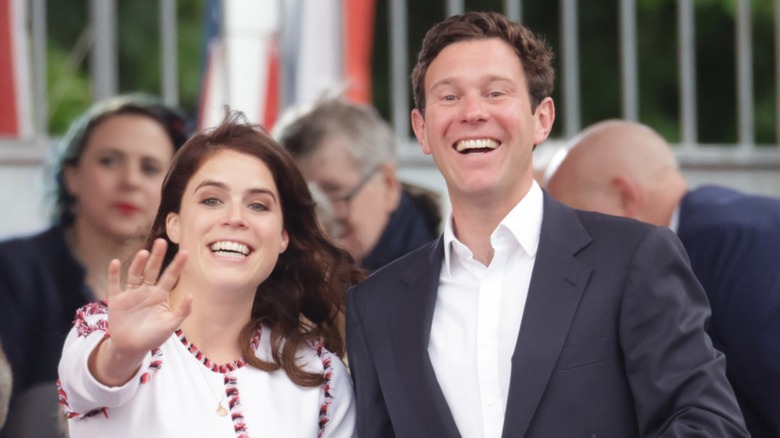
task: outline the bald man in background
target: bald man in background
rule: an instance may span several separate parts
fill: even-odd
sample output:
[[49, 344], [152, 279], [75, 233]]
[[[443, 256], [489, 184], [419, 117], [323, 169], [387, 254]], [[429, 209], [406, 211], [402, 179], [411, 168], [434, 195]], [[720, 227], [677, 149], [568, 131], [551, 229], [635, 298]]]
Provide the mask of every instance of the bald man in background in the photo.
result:
[[780, 199], [748, 195], [724, 187], [704, 186], [690, 191], [668, 142], [646, 125], [610, 119], [589, 127], [574, 139], [562, 160], [552, 166], [545, 175], [545, 187], [553, 197], [575, 208], [629, 217], [661, 226], [667, 226], [676, 232], [689, 255], [693, 270], [707, 293], [713, 311], [708, 332], [715, 347], [726, 354], [727, 374], [735, 391], [748, 428], [754, 438], [780, 437]]

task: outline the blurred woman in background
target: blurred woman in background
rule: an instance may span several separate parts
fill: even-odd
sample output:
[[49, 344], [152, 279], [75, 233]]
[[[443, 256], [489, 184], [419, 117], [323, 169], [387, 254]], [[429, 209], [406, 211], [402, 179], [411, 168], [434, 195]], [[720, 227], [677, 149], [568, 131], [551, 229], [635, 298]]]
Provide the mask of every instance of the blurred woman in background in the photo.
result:
[[186, 117], [180, 110], [166, 106], [150, 96], [130, 95], [112, 98], [96, 104], [74, 123], [60, 143], [51, 165], [54, 178], [54, 223], [50, 228], [36, 235], [13, 239], [0, 243], [0, 337], [13, 370], [14, 384], [7, 436], [17, 427], [32, 428], [44, 431], [43, 436], [53, 436], [48, 419], [56, 417], [56, 391], [57, 365], [76, 310], [88, 302], [105, 299], [108, 293], [106, 267], [111, 259], [127, 260], [143, 246], [160, 200], [160, 187], [175, 152], [188, 138]]

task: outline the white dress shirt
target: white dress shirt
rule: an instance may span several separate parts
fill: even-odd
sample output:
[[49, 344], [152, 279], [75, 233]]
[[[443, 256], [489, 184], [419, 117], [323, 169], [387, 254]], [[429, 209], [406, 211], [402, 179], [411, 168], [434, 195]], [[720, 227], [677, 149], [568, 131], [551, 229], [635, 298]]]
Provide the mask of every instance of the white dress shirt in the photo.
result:
[[676, 234], [678, 232], [679, 226], [680, 213], [681, 203], [678, 203], [673, 211], [668, 227]]
[[445, 254], [435, 306], [428, 351], [437, 379], [462, 437], [501, 437], [511, 373], [511, 363], [522, 319], [538, 245], [543, 213], [543, 194], [535, 181], [528, 193], [501, 222], [491, 235], [491, 243], [494, 250], [493, 258], [488, 267], [475, 260], [472, 252], [454, 236], [451, 214], [446, 222], [443, 236]]

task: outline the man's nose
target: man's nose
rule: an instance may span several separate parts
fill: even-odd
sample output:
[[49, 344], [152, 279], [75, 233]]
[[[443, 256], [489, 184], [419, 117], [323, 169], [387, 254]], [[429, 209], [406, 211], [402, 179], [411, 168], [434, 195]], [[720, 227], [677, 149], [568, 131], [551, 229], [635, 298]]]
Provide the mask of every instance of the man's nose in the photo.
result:
[[487, 117], [487, 113], [484, 101], [481, 96], [473, 95], [467, 95], [463, 97], [462, 105], [463, 109], [463, 121], [471, 123], [485, 120]]

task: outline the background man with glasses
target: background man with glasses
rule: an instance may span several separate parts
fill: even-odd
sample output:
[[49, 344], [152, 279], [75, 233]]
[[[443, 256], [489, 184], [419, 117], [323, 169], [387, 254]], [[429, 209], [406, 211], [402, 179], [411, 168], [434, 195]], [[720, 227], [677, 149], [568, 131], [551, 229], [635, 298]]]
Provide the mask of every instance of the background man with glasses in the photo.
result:
[[346, 249], [367, 270], [372, 271], [431, 241], [437, 236], [441, 217], [438, 197], [432, 192], [403, 183], [398, 179], [395, 160], [396, 140], [392, 130], [372, 107], [351, 103], [339, 98], [326, 98], [317, 103], [313, 109], [281, 123], [275, 130], [275, 137], [295, 158], [307, 180], [315, 184], [331, 204], [333, 236], [337, 244]]

